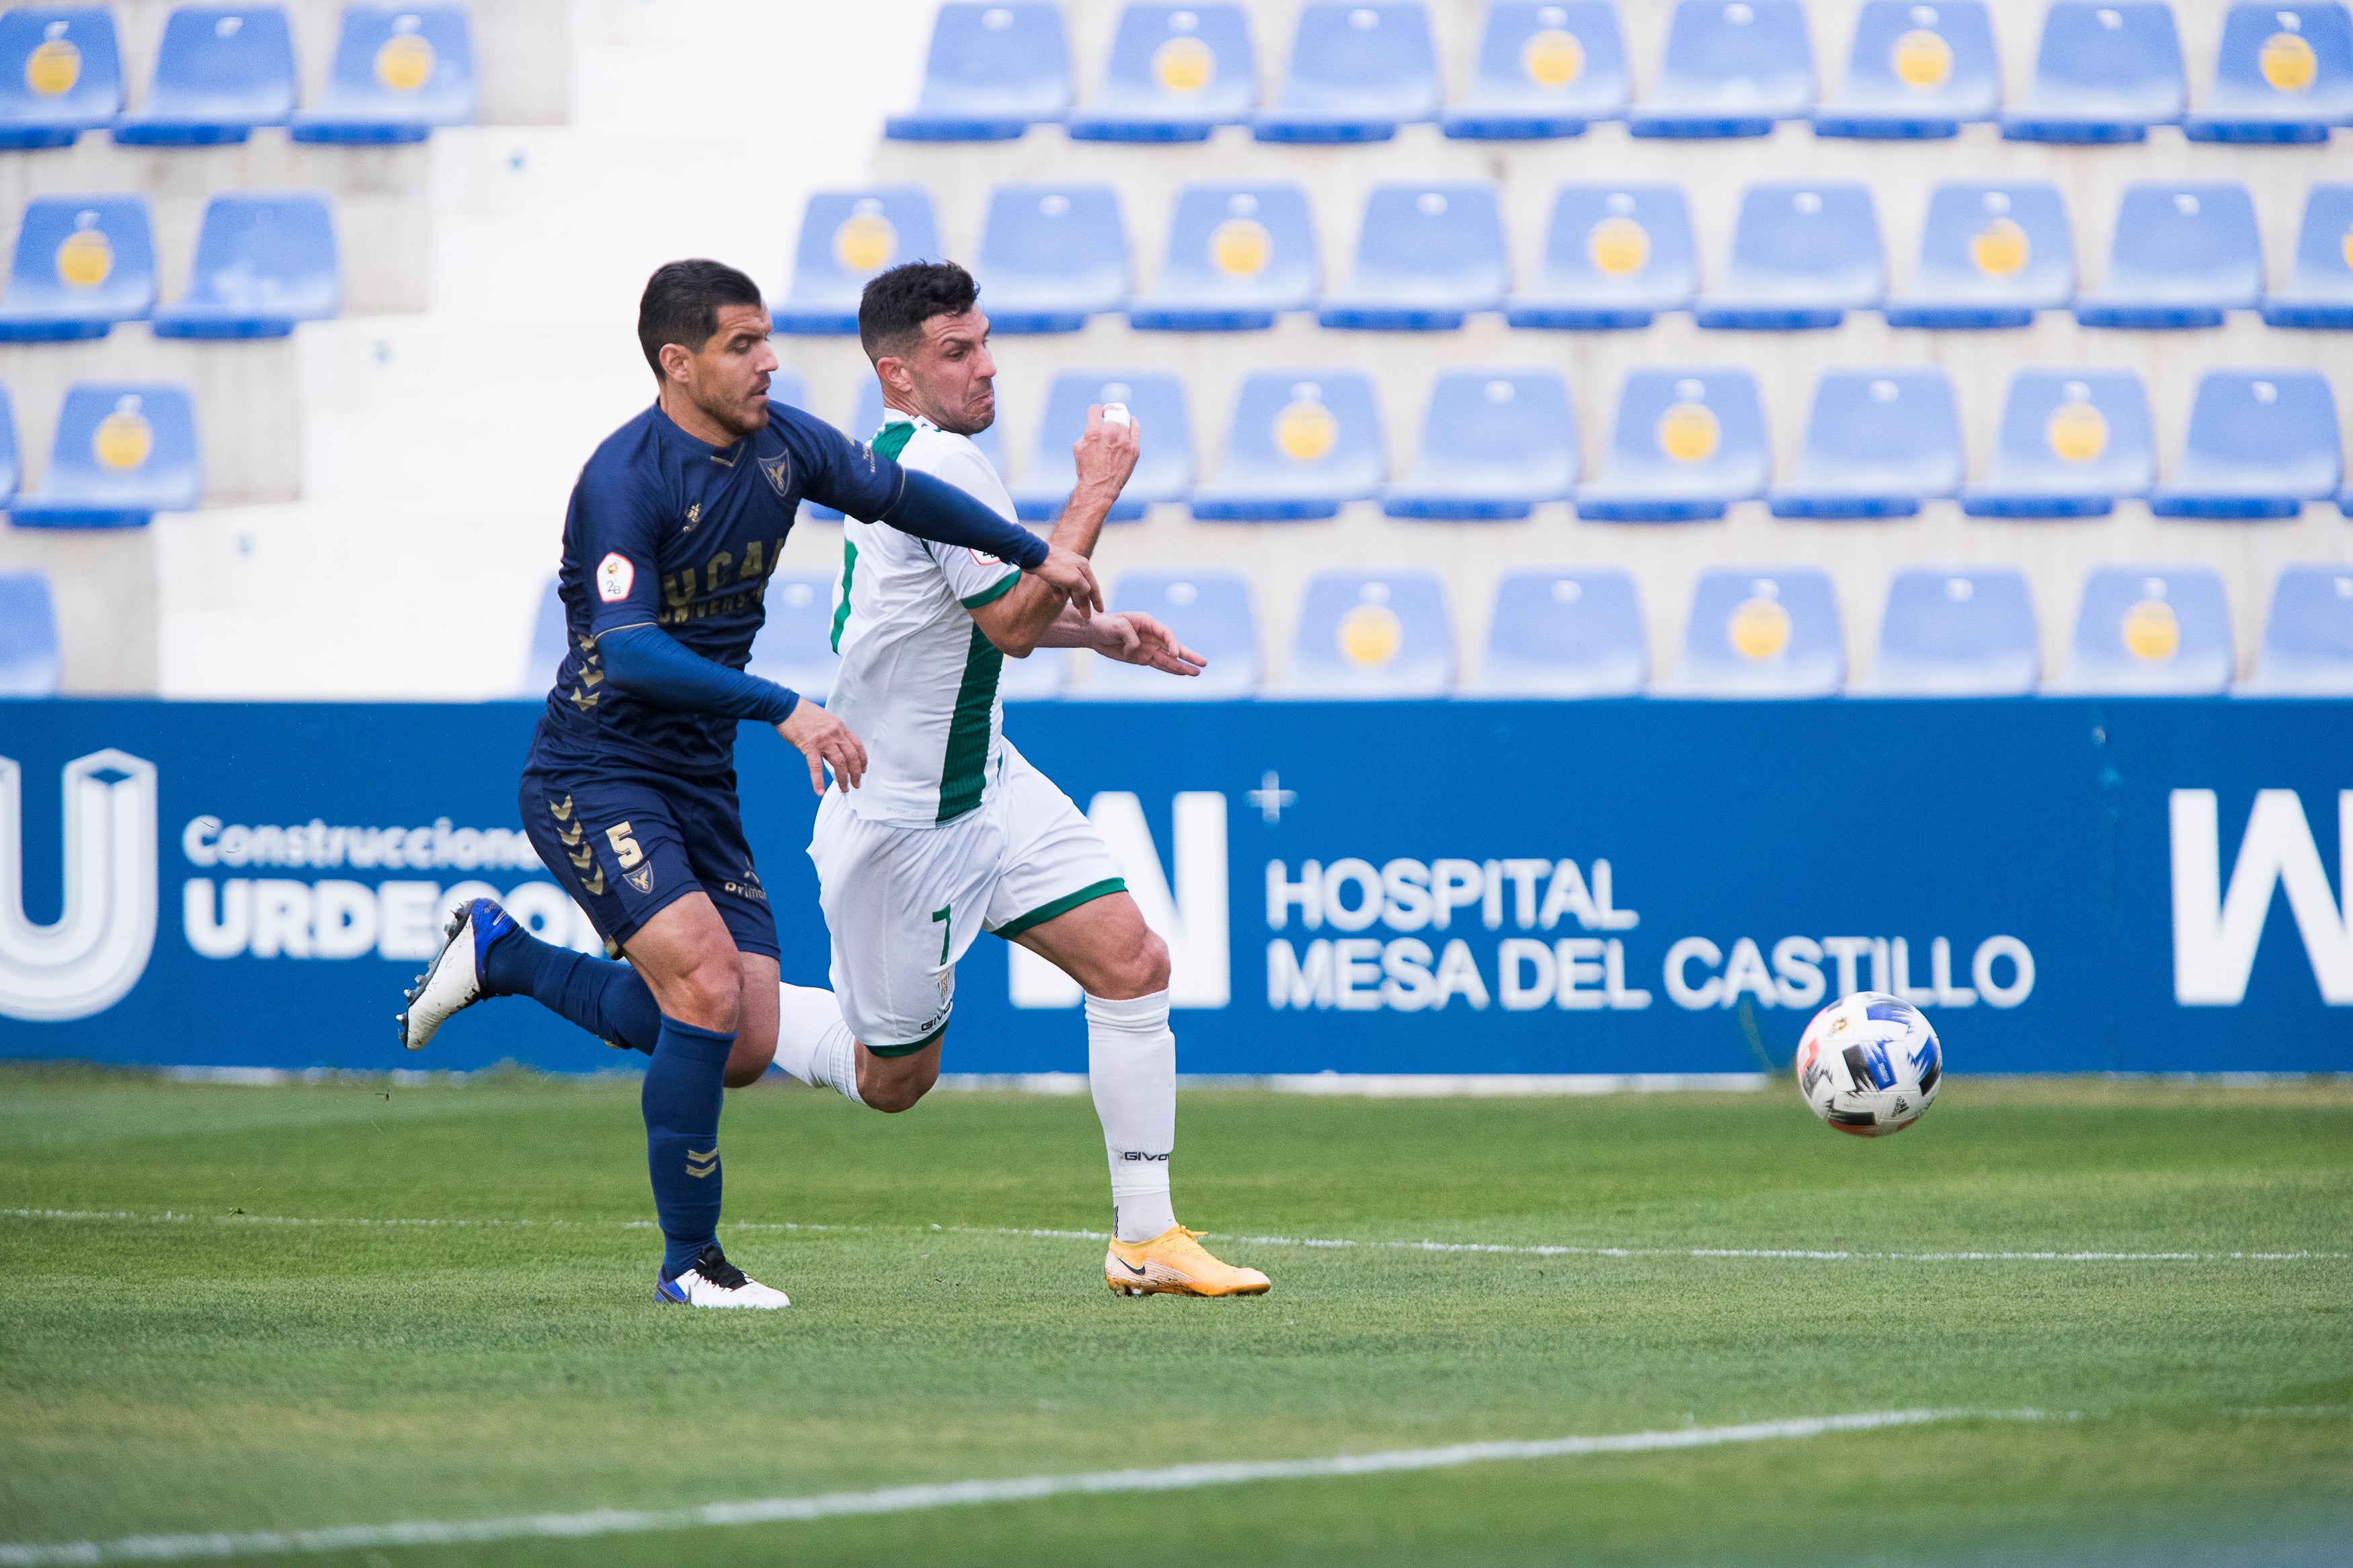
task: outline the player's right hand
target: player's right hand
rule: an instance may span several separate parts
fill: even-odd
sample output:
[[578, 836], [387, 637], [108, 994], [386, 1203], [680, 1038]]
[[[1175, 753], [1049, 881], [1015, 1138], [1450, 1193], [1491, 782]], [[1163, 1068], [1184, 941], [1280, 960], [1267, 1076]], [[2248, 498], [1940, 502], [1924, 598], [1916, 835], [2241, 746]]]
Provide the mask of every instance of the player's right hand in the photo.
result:
[[1086, 557], [1063, 547], [1050, 545], [1048, 560], [1034, 570], [1034, 574], [1060, 593], [1084, 618], [1105, 607], [1101, 589]]
[[848, 726], [815, 702], [803, 697], [786, 721], [776, 726], [780, 735], [802, 752], [808, 763], [813, 790], [821, 796], [825, 789], [825, 768], [831, 767], [838, 785], [845, 791], [859, 786], [867, 766], [866, 749]]
[[1117, 498], [1133, 471], [1140, 456], [1140, 425], [1131, 416], [1116, 422], [1104, 419], [1103, 405], [1089, 406], [1085, 429], [1073, 448], [1076, 492], [1093, 492], [1107, 505]]

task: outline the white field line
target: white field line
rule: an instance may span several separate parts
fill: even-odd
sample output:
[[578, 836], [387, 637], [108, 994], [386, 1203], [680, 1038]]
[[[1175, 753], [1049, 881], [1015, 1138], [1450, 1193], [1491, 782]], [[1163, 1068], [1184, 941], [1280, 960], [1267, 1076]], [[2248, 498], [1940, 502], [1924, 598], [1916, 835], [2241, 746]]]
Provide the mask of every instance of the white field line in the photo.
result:
[[2036, 1410], [1986, 1411], [1916, 1409], [1535, 1441], [1502, 1441], [1289, 1460], [1188, 1464], [1160, 1468], [965, 1481], [721, 1503], [672, 1510], [601, 1510], [445, 1521], [423, 1521], [297, 1531], [145, 1536], [103, 1541], [0, 1544], [0, 1568], [18, 1568], [309, 1553], [423, 1545], [464, 1545], [519, 1539], [571, 1539], [916, 1511], [941, 1508], [1040, 1500], [1055, 1496], [1161, 1492], [1267, 1481], [1311, 1479], [1443, 1469], [1483, 1463], [1699, 1448], [1968, 1420], [2034, 1421], [2054, 1418]]

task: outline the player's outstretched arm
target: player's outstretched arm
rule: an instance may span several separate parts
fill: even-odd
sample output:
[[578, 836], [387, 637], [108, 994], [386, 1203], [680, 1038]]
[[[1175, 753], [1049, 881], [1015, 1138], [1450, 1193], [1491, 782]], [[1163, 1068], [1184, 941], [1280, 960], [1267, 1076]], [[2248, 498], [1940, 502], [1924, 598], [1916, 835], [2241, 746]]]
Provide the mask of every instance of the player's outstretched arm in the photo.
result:
[[[1086, 571], [1091, 597], [1070, 592], [1067, 605], [1044, 590], [1047, 583], [1028, 580], [991, 604], [971, 609], [976, 625], [996, 647], [1013, 657], [1025, 657], [1038, 646], [1097, 646], [1091, 640], [1048, 640], [1054, 627], [1074, 621], [1082, 625], [1103, 606], [1087, 559], [1095, 546], [1103, 524], [1134, 468], [1140, 449], [1139, 429], [1122, 407], [1111, 418], [1103, 405], [1089, 406], [1086, 429], [1073, 449], [1078, 480], [1050, 538], [1053, 556]], [[1124, 629], [1112, 634], [1111, 642], [1117, 647], [1128, 634]]]
[[1150, 616], [1135, 612], [1110, 613], [1082, 620], [1067, 612], [1040, 635], [1036, 646], [1085, 647], [1118, 661], [1145, 666], [1178, 676], [1198, 676], [1206, 666], [1206, 657], [1180, 643], [1171, 629]]
[[725, 667], [690, 650], [655, 625], [642, 623], [608, 629], [596, 638], [609, 688], [649, 703], [673, 710], [769, 722], [808, 759], [815, 788], [823, 793], [823, 766], [830, 765], [845, 789], [856, 786], [867, 765], [864, 749], [847, 726], [815, 704], [803, 702], [796, 692], [772, 681]]

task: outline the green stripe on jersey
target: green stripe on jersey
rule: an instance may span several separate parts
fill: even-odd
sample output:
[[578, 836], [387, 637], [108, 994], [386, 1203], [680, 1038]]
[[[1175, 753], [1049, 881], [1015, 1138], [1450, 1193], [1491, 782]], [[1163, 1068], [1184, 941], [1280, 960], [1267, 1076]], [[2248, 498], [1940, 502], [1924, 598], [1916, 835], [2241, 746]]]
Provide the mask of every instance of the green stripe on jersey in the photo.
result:
[[871, 450], [877, 455], [896, 461], [917, 427], [911, 419], [886, 424], [870, 443]]
[[838, 656], [843, 632], [850, 614], [851, 592], [858, 552], [854, 542], [845, 539], [844, 558], [839, 601], [832, 619], [830, 634], [830, 648]]
[[976, 623], [972, 630], [965, 669], [951, 719], [942, 770], [937, 821], [945, 823], [977, 806], [983, 795], [991, 736], [991, 719], [1004, 657]]
[[967, 609], [976, 609], [992, 604], [1010, 591], [1022, 574], [1018, 569], [1010, 572], [989, 587], [972, 596], [962, 599], [960, 603]]

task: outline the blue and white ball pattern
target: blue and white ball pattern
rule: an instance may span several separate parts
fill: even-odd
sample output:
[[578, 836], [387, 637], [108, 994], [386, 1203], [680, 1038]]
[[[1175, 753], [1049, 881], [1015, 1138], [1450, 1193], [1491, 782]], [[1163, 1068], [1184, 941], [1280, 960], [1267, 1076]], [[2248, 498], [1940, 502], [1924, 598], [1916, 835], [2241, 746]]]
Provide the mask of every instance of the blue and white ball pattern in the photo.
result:
[[1838, 1131], [1873, 1138], [1898, 1131], [1918, 1119], [1935, 1100], [1943, 1075], [1941, 1047], [1933, 1027], [1916, 1008], [1893, 994], [1865, 991], [1844, 996], [1819, 1012], [1806, 1027], [1794, 1064], [1800, 1092], [1814, 1113]]

